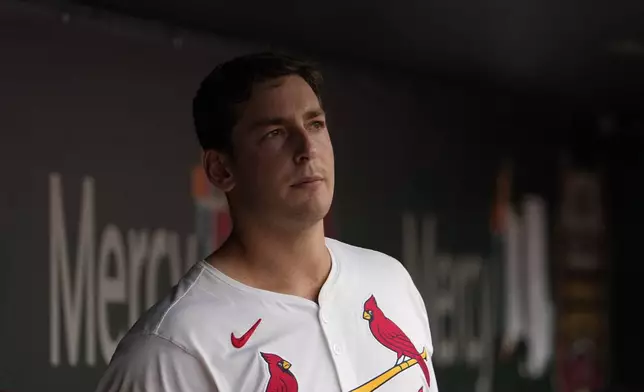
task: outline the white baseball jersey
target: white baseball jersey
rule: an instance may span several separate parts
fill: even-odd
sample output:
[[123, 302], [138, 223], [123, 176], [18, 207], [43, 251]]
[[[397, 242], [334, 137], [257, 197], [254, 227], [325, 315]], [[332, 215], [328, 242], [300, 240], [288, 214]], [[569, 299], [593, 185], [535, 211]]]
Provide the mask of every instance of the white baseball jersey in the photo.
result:
[[364, 392], [377, 390], [381, 392], [438, 392], [437, 384], [431, 362], [432, 342], [425, 305], [409, 274], [397, 260], [378, 252], [352, 246], [327, 238], [332, 261], [331, 271], [319, 294], [318, 303], [299, 297], [257, 289], [233, 280], [206, 262], [196, 263], [164, 299], [147, 311], [120, 342], [98, 386], [97, 392], [189, 391], [230, 392], [334, 392]]

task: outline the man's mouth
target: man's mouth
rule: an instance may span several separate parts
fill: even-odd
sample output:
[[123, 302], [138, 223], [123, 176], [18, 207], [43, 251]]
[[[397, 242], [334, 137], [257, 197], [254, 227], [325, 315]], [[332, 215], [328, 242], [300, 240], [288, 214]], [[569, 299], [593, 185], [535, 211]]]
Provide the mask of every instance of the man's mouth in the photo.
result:
[[295, 183], [291, 186], [295, 187], [302, 186], [315, 183], [320, 182], [324, 180], [324, 178], [320, 176], [308, 176], [300, 179]]

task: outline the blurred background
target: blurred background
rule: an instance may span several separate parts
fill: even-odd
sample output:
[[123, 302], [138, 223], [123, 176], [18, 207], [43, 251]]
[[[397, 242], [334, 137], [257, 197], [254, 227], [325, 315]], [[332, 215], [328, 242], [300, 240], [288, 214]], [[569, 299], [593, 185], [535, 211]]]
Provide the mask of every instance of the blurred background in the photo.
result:
[[0, 391], [92, 391], [120, 339], [137, 317], [169, 288], [190, 265], [221, 243], [229, 228], [224, 198], [208, 186], [199, 168], [200, 152], [192, 126], [191, 100], [201, 79], [218, 63], [240, 54], [267, 49], [287, 51], [319, 62], [326, 80], [323, 95], [336, 152], [336, 198], [326, 223], [329, 236], [357, 245], [377, 249], [398, 258], [410, 271], [427, 304], [435, 347], [434, 359], [441, 392], [529, 392], [644, 391], [641, 371], [644, 321], [640, 318], [643, 273], [639, 225], [644, 219], [644, 61], [644, 1], [638, 0], [599, 2], [576, 0], [446, 0], [367, 2], [144, 0], [28, 1], [0, 1], [0, 267]]

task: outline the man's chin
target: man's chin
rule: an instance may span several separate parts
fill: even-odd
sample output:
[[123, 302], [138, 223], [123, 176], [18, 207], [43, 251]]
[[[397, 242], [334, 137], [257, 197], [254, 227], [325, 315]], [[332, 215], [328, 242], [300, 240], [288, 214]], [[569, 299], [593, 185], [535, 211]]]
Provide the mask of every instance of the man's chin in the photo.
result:
[[323, 220], [329, 212], [330, 208], [330, 203], [323, 203], [318, 201], [310, 200], [307, 202], [299, 205], [293, 209], [293, 215], [296, 219], [313, 224]]

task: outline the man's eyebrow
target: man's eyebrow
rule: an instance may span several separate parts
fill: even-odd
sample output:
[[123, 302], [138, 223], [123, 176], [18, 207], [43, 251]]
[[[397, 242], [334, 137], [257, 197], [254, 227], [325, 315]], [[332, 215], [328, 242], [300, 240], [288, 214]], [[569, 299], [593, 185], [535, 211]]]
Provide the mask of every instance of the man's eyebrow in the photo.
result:
[[304, 118], [307, 120], [324, 115], [326, 115], [325, 114], [324, 110], [320, 109], [312, 109], [314, 110], [310, 110], [305, 113]]
[[273, 118], [269, 118], [261, 119], [256, 121], [251, 124], [251, 129], [254, 129], [262, 127], [275, 126], [282, 125], [285, 121], [285, 119], [279, 117], [275, 117]]
[[[284, 118], [278, 117], [273, 117], [271, 118], [267, 118], [258, 120], [252, 123], [251, 129], [261, 128], [271, 126], [277, 126], [282, 125], [288, 121]], [[323, 115], [326, 113], [321, 109], [314, 109], [307, 111], [304, 115], [304, 120], [309, 120]]]

